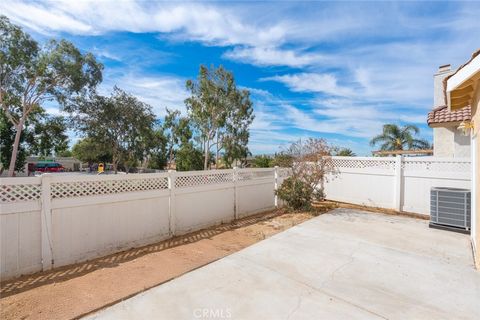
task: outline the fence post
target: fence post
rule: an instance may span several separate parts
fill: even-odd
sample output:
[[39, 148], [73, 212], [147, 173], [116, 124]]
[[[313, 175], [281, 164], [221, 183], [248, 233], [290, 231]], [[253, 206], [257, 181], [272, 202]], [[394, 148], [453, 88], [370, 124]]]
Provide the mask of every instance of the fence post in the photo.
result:
[[238, 167], [234, 167], [233, 170], [233, 175], [234, 193], [234, 218], [235, 220], [238, 219], [238, 215], [237, 200], [237, 189], [238, 171]]
[[41, 188], [42, 192], [41, 199], [41, 237], [42, 268], [45, 272], [45, 270], [50, 270], [53, 266], [54, 262], [53, 258], [52, 223], [51, 196], [51, 181], [52, 175], [47, 173], [41, 176]]
[[279, 175], [278, 170], [278, 166], [275, 166], [274, 169], [274, 200], [275, 208], [278, 208], [278, 199], [277, 195], [278, 185], [278, 181]]
[[403, 194], [402, 185], [402, 166], [403, 158], [401, 155], [397, 155], [395, 161], [394, 192], [394, 209], [398, 211], [402, 211], [402, 198]]
[[170, 191], [169, 202], [169, 230], [170, 236], [174, 236], [175, 234], [176, 229], [175, 220], [176, 213], [175, 202], [175, 186], [176, 174], [176, 170], [168, 170], [168, 187]]

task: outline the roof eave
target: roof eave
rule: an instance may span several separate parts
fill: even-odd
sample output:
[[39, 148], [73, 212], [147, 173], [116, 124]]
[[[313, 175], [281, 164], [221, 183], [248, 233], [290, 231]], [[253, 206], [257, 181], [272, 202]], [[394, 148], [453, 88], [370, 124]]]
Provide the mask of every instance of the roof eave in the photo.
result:
[[[480, 55], [477, 55], [453, 75], [447, 79], [446, 93], [448, 109], [451, 111], [460, 109], [470, 104], [472, 98], [480, 76]], [[452, 95], [454, 100], [452, 102]], [[456, 93], [460, 93], [457, 96]]]
[[448, 122], [439, 122], [427, 123], [428, 126], [432, 128], [445, 127], [456, 127], [462, 122], [460, 121], [450, 121]]

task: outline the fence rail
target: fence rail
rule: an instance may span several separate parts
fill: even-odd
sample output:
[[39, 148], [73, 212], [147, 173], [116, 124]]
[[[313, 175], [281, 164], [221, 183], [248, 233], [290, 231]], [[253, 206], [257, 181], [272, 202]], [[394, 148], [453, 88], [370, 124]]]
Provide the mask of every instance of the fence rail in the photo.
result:
[[[275, 191], [292, 172], [287, 168], [242, 169], [121, 175], [92, 176], [49, 174], [38, 177], [0, 179], [0, 278], [7, 278], [86, 260], [134, 247], [153, 243], [167, 238], [282, 206], [282, 201], [275, 196]], [[418, 213], [428, 215], [430, 204], [429, 192], [432, 187], [470, 188], [471, 166], [469, 159], [452, 159], [429, 157], [404, 158], [399, 157], [331, 157], [336, 172], [328, 175], [324, 185], [327, 198], [333, 200]]]
[[283, 204], [275, 197], [275, 190], [289, 174], [288, 169], [278, 168], [262, 169], [240, 169], [182, 172], [171, 171], [163, 173], [95, 176], [59, 174], [46, 174], [40, 177], [16, 178], [0, 178], [0, 231], [2, 235], [0, 241], [0, 277], [4, 279], [90, 259], [134, 247], [153, 243], [164, 239], [278, 207]]
[[328, 199], [363, 205], [386, 208], [423, 214], [428, 215], [430, 206], [430, 188], [435, 187], [453, 187], [471, 189], [471, 166], [470, 159], [464, 158], [411, 157], [410, 157], [332, 157], [332, 161], [336, 169], [335, 173], [329, 175], [328, 181], [325, 185], [325, 192]]

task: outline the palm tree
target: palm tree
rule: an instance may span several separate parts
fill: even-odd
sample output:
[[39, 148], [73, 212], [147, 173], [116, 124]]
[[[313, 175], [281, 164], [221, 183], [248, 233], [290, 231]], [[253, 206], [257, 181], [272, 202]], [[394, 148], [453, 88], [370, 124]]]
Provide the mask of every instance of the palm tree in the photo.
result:
[[386, 124], [383, 126], [383, 130], [382, 134], [376, 136], [370, 141], [370, 145], [373, 146], [381, 142], [380, 150], [385, 151], [401, 150], [424, 149], [428, 149], [431, 147], [429, 142], [427, 140], [414, 138], [414, 134], [415, 135], [419, 133], [419, 127], [412, 125], [407, 125], [400, 127], [395, 124]]
[[340, 149], [336, 150], [333, 152], [335, 156], [346, 156], [355, 157], [356, 155], [351, 149], [347, 148], [338, 148]]

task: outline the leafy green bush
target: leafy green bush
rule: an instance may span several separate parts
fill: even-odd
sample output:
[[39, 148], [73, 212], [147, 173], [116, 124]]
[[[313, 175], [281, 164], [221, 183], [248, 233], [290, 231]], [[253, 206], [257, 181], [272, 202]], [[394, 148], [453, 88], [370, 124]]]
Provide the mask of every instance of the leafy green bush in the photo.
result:
[[272, 163], [273, 159], [269, 156], [265, 155], [256, 155], [253, 162], [255, 168], [267, 168], [272, 167]]
[[312, 192], [313, 192], [312, 187], [308, 184], [300, 180], [293, 177], [290, 177], [283, 181], [283, 182], [279, 189], [276, 192], [277, 196], [281, 199], [285, 201], [288, 207], [294, 210], [307, 209], [311, 208]]

